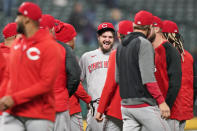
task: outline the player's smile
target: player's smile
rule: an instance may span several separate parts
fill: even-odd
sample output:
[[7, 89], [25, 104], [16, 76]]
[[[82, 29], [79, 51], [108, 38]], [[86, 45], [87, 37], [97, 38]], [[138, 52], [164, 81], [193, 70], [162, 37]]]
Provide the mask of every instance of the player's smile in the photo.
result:
[[103, 48], [108, 49], [110, 48], [111, 44], [111, 42], [109, 41], [103, 41]]

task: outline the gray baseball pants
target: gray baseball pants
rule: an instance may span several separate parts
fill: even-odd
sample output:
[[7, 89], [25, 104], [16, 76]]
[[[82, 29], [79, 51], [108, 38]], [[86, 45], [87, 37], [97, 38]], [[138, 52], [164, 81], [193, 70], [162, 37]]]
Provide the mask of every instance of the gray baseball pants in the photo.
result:
[[171, 129], [171, 131], [184, 131], [185, 125], [186, 125], [186, 121], [185, 120], [181, 121], [180, 121], [173, 119], [168, 119], [167, 122]]
[[86, 131], [103, 131], [103, 127], [105, 119], [105, 115], [104, 117], [103, 115], [104, 119], [102, 122], [97, 122], [94, 117], [95, 117], [96, 111], [97, 113], [97, 108], [95, 108], [95, 113], [93, 117], [90, 109], [88, 112], [87, 117], [87, 124]]
[[95, 110], [94, 116], [92, 116], [91, 111], [90, 109], [87, 115], [87, 126], [86, 131], [121, 131], [118, 129], [121, 129], [122, 123], [121, 125], [121, 121], [118, 121], [120, 120], [109, 116], [107, 116], [103, 115], [103, 121], [101, 122], [97, 122], [95, 118], [94, 118], [96, 114], [98, 106], [98, 105], [99, 104], [95, 103], [94, 102]]
[[0, 128], [2, 124], [2, 115], [0, 115]]
[[55, 123], [54, 130], [55, 131], [70, 131], [71, 129], [70, 115], [68, 110], [64, 112], [60, 112], [56, 113]]
[[83, 123], [82, 116], [81, 112], [77, 113], [76, 113], [70, 116], [71, 122], [71, 131], [83, 131]]
[[122, 131], [123, 125], [123, 121], [119, 119], [106, 115], [104, 123], [103, 131]]
[[24, 117], [13, 116], [5, 112], [4, 111], [2, 118], [2, 126], [0, 127], [0, 131], [53, 131], [53, 129], [54, 123], [52, 121], [41, 119], [36, 119]]
[[156, 106], [147, 106], [149, 107], [135, 108], [127, 108], [121, 107], [121, 109], [123, 120], [123, 131], [141, 131], [143, 126], [143, 131], [171, 131], [169, 126], [168, 125], [167, 121], [161, 118], [161, 116], [159, 108]]

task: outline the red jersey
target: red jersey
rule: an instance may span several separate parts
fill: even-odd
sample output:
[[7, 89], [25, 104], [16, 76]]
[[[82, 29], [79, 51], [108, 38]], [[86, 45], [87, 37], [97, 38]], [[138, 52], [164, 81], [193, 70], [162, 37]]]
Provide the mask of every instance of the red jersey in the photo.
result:
[[40, 119], [45, 119], [53, 121], [55, 120], [55, 106], [53, 89], [56, 78], [59, 72], [61, 60], [61, 53], [60, 48], [56, 42], [50, 34], [48, 30], [40, 29], [30, 38], [26, 38], [23, 36], [16, 39], [11, 48], [10, 59], [8, 64], [10, 85], [7, 88], [6, 95], [10, 95], [14, 100], [15, 105], [10, 110], [10, 114], [16, 116], [20, 116], [33, 118]]
[[[4, 45], [4, 43], [1, 43], [0, 46], [1, 51], [3, 56], [4, 56], [5, 60], [5, 64], [6, 62], [4, 71], [2, 71], [1, 75], [2, 73], [2, 77], [0, 78], [1, 80], [0, 84], [5, 86], [2, 87], [7, 87], [8, 82], [8, 78], [7, 80], [5, 74], [6, 76], [6, 68], [9, 57], [10, 49], [10, 47]], [[0, 98], [4, 96], [6, 91], [6, 88], [0, 88]], [[0, 111], [0, 116], [2, 114]]]
[[175, 102], [171, 110], [171, 114], [170, 118], [182, 121], [180, 120], [188, 120], [193, 118], [193, 83], [193, 63], [193, 58], [191, 54], [185, 50], [184, 61], [181, 62], [182, 72], [182, 76], [181, 87]]
[[91, 99], [91, 96], [89, 96], [83, 87], [81, 83], [80, 83], [77, 90], [74, 94], [74, 96], [73, 94], [69, 100], [70, 104], [70, 112], [69, 110], [70, 115], [72, 115], [76, 113], [81, 112], [81, 108], [80, 106], [79, 99], [80, 99], [87, 103], [90, 103]]
[[66, 89], [67, 83], [66, 67], [65, 63], [66, 59], [66, 51], [63, 46], [58, 43], [59, 48], [60, 46], [61, 52], [61, 60], [60, 71], [58, 75], [54, 86], [55, 100], [55, 106], [56, 112], [63, 112], [69, 109], [69, 96], [67, 88]]
[[115, 80], [115, 74], [116, 56], [116, 50], [115, 50], [113, 51], [112, 51], [109, 57], [109, 64], [108, 68], [106, 81], [104, 87], [102, 91], [102, 94], [100, 99], [99, 104], [97, 111], [101, 113], [105, 113], [105, 114], [116, 118], [122, 120], [121, 107], [121, 99], [119, 91], [119, 87]]

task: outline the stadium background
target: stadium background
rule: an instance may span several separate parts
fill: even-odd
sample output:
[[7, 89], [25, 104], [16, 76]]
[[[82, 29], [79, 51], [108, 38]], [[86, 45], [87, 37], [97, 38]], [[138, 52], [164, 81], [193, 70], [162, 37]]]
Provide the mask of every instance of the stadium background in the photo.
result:
[[[135, 13], [141, 10], [146, 10], [161, 18], [163, 20], [171, 20], [177, 23], [179, 28], [179, 31], [182, 35], [184, 39], [184, 48], [190, 52], [194, 56], [195, 62], [197, 67], [197, 0], [28, 0], [29, 1], [37, 3], [41, 7], [44, 14], [50, 14], [61, 21], [69, 23], [74, 25], [78, 34], [76, 43], [75, 52], [79, 58], [84, 52], [95, 49], [98, 47], [96, 36], [96, 29], [99, 23], [107, 21], [112, 22], [116, 26], [119, 21], [125, 19], [129, 20], [133, 20]], [[27, 0], [0, 0], [0, 30], [2, 31], [3, 27], [8, 23], [14, 21], [16, 16], [17, 11], [17, 7], [23, 2]], [[82, 113], [84, 118], [85, 118], [87, 111], [85, 103], [81, 102], [81, 105], [83, 109]], [[195, 106], [195, 114], [197, 117], [197, 100]], [[0, 35], [0, 41], [4, 41], [1, 33]]]

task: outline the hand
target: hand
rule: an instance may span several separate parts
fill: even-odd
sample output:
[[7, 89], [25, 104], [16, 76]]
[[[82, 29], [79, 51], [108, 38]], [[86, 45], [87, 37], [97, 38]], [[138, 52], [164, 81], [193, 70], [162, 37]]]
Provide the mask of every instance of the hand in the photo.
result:
[[159, 107], [161, 113], [161, 117], [164, 119], [166, 119], [170, 117], [170, 109], [168, 105], [167, 106], [166, 102], [164, 102], [160, 104]]
[[103, 121], [102, 114], [103, 113], [97, 112], [95, 118], [98, 122], [102, 122]]
[[4, 111], [8, 109], [9, 108], [13, 107], [14, 105], [14, 101], [12, 97], [10, 96], [5, 96], [1, 98], [0, 101], [0, 110]]
[[4, 111], [7, 107], [3, 104], [5, 103], [0, 102], [0, 111]]

